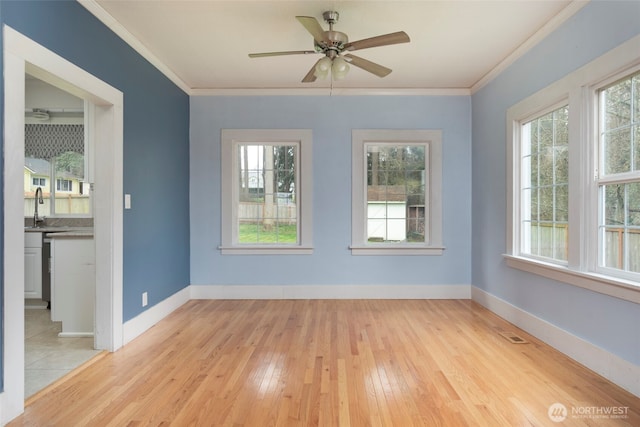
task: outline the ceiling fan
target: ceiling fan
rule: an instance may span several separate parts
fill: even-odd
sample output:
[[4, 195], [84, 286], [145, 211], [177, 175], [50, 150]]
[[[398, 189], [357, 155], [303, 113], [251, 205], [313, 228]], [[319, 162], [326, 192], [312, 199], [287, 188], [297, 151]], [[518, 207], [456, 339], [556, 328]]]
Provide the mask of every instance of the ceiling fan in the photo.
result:
[[325, 77], [331, 72], [333, 78], [337, 80], [345, 77], [349, 69], [349, 64], [353, 65], [380, 77], [385, 77], [393, 70], [378, 64], [348, 53], [352, 51], [382, 46], [410, 42], [409, 36], [403, 31], [377, 36], [352, 42], [349, 42], [347, 34], [333, 30], [333, 25], [339, 20], [339, 13], [335, 11], [327, 11], [322, 14], [329, 27], [328, 31], [323, 30], [316, 18], [307, 16], [296, 16], [297, 19], [314, 38], [314, 50], [255, 53], [250, 53], [249, 58], [304, 54], [324, 54], [322, 58], [318, 60], [302, 80], [303, 83], [313, 82], [319, 77]]

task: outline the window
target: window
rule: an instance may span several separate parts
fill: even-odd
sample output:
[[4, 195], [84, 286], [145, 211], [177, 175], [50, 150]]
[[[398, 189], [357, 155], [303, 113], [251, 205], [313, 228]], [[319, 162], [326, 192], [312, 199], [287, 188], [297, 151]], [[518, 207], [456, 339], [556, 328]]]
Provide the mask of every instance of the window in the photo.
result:
[[598, 180], [599, 206], [599, 266], [627, 272], [640, 273], [640, 71], [598, 91], [599, 99], [599, 152], [600, 156]]
[[57, 179], [56, 182], [56, 191], [67, 192], [69, 192], [73, 191], [73, 185], [71, 180], [61, 179]]
[[568, 247], [568, 107], [565, 105], [539, 116], [522, 124], [521, 157], [521, 213], [522, 253], [547, 258], [558, 261], [566, 261]]
[[312, 209], [311, 164], [312, 136], [310, 130], [222, 130], [222, 242], [221, 249], [223, 254], [253, 254], [258, 253], [304, 254], [312, 252]]
[[443, 252], [441, 233], [441, 131], [433, 130], [353, 130], [352, 137], [353, 184], [352, 191], [352, 255], [397, 255], [404, 254], [439, 255]]
[[89, 157], [90, 147], [89, 138], [85, 138], [84, 113], [77, 112], [57, 121], [67, 121], [71, 123], [57, 124], [29, 123], [25, 123], [25, 176], [31, 176], [31, 180], [25, 178], [24, 189], [24, 217], [33, 217], [35, 209], [35, 193], [38, 186], [42, 188], [43, 203], [38, 206], [39, 215], [50, 217], [89, 217], [92, 213], [92, 206], [90, 186], [86, 175], [89, 171]]
[[507, 112], [507, 172], [511, 179], [507, 181], [507, 265], [557, 280], [636, 302], [640, 301], [640, 58], [637, 53], [637, 42], [632, 40], [513, 106]]

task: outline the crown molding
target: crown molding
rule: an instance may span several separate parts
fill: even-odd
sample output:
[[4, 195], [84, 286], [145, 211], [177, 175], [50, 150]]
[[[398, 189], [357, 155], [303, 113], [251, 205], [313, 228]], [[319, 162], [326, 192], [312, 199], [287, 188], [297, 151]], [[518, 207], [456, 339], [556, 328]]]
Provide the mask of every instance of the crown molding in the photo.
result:
[[191, 88], [176, 74], [168, 67], [110, 14], [105, 10], [94, 0], [76, 0], [85, 8], [137, 52], [154, 66], [170, 80], [186, 93], [191, 95]]
[[540, 42], [563, 24], [570, 18], [590, 2], [590, 0], [573, 0], [570, 4], [565, 7], [562, 11], [553, 17], [544, 25], [504, 59], [495, 67], [474, 84], [470, 89], [470, 94], [474, 94], [488, 84], [501, 73], [520, 58], [534, 46]]
[[435, 88], [431, 89], [427, 88], [249, 88], [245, 89], [241, 88], [235, 88], [231, 89], [192, 89], [190, 93], [193, 96], [468, 96], [472, 93], [466, 88]]

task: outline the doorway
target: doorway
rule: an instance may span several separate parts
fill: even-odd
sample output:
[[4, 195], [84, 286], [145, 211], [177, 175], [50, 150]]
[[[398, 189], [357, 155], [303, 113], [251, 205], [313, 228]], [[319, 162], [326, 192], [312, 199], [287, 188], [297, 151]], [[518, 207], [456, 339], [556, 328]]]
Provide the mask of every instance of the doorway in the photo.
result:
[[9, 27], [5, 25], [4, 32], [4, 201], [4, 289], [3, 324], [12, 326], [4, 328], [2, 348], [4, 352], [3, 369], [4, 392], [0, 394], [0, 424], [4, 424], [24, 411], [24, 221], [22, 184], [24, 164], [24, 135], [25, 77], [26, 73], [68, 92], [86, 101], [90, 136], [95, 142], [95, 157], [101, 160], [95, 164], [95, 182], [100, 183], [94, 187], [94, 232], [96, 244], [96, 262], [95, 337], [96, 348], [114, 351], [122, 346], [122, 302], [123, 190], [122, 186], [123, 96], [121, 92]]
[[[85, 101], [27, 74], [25, 80], [25, 164], [24, 197], [25, 241], [36, 247], [25, 248], [25, 398], [27, 402], [37, 397], [37, 393], [100, 353], [95, 347], [93, 318], [95, 275], [88, 274], [79, 284], [84, 292], [58, 292], [58, 318], [54, 316], [51, 282], [52, 263], [52, 233], [71, 230], [88, 231], [93, 227], [92, 185], [95, 181], [93, 175], [92, 142], [83, 131], [89, 127], [85, 121]], [[71, 260], [71, 267], [79, 264], [78, 256], [67, 251], [60, 256]], [[93, 238], [80, 242], [70, 242], [71, 245], [96, 243]], [[72, 326], [66, 320], [63, 326], [64, 319], [74, 320]], [[77, 324], [79, 318], [84, 320], [82, 324]]]

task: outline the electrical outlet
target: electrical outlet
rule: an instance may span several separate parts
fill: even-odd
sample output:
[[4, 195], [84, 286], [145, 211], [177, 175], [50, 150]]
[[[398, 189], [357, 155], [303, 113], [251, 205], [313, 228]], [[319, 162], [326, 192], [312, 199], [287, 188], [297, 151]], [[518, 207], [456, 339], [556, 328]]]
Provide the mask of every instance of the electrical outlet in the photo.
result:
[[142, 295], [142, 307], [144, 307], [148, 305], [148, 294], [147, 292], [143, 292]]

